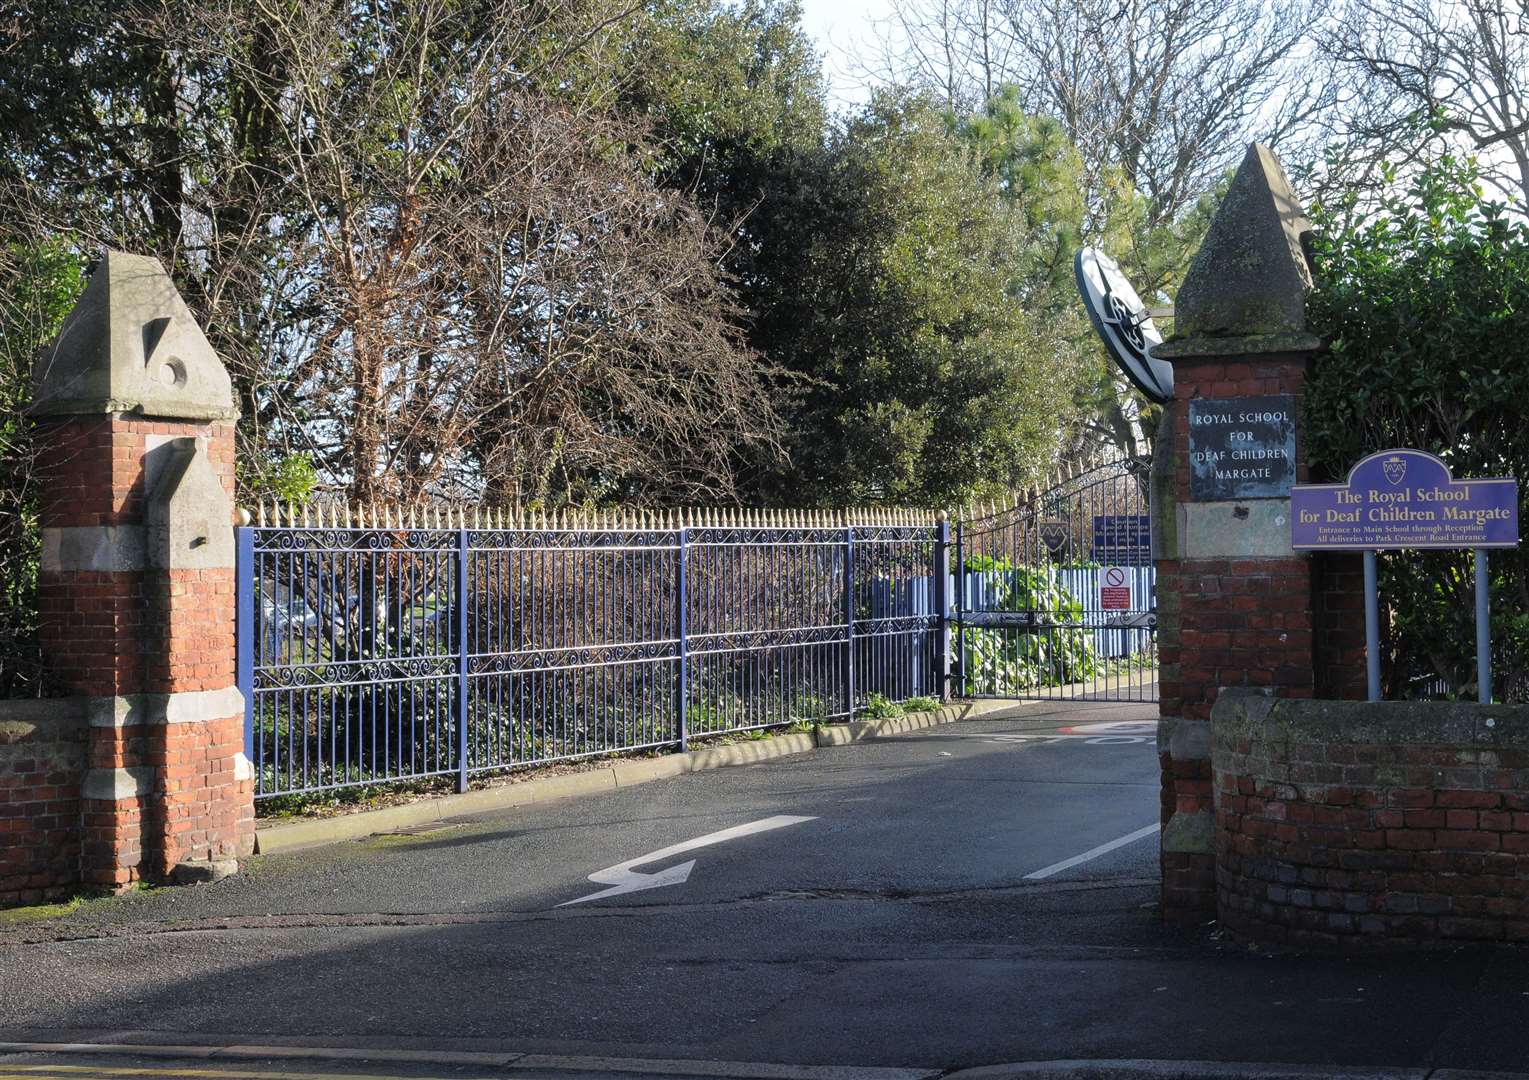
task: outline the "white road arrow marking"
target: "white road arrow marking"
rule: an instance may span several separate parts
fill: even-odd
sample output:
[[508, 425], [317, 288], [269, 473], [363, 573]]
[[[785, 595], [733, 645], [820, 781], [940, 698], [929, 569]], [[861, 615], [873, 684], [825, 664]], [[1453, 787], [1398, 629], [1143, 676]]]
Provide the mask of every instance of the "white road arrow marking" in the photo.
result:
[[640, 856], [590, 874], [588, 880], [611, 887], [558, 905], [568, 906], [627, 893], [683, 883], [687, 880], [696, 863], [694, 859], [654, 873], [639, 873], [634, 867], [749, 835], [773, 830], [816, 819], [811, 816], [778, 815], [708, 834]]

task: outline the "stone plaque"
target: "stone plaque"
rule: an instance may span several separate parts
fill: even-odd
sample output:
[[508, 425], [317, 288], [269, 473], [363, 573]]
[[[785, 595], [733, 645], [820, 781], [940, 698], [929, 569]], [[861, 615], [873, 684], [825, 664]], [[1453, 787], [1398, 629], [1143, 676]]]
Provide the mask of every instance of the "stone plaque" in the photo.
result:
[[1191, 472], [1190, 497], [1198, 501], [1273, 498], [1287, 496], [1295, 477], [1295, 398], [1291, 395], [1268, 395], [1221, 399], [1200, 399], [1189, 402], [1189, 451]]

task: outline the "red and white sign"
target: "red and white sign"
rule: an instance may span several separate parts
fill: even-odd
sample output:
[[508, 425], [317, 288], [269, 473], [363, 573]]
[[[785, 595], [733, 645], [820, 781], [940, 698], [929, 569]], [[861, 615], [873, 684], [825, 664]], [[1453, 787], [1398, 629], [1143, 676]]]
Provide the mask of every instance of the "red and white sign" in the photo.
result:
[[1132, 591], [1129, 571], [1122, 567], [1108, 567], [1102, 572], [1100, 580], [1100, 609], [1105, 610], [1115, 610], [1120, 611], [1132, 609]]

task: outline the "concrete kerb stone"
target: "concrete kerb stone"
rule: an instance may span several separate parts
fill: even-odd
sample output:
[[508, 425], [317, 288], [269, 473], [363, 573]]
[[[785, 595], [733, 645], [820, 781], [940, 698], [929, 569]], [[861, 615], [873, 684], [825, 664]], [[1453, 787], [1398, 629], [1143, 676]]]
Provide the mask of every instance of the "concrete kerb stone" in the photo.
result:
[[974, 718], [1000, 711], [1012, 709], [1023, 703], [1009, 700], [961, 702], [930, 711], [841, 724], [819, 726], [815, 730], [818, 747], [846, 745], [867, 739], [925, 729], [963, 719]]
[[233, 858], [224, 859], [188, 860], [176, 864], [171, 870], [170, 879], [173, 884], [184, 885], [210, 883], [223, 880], [237, 873], [239, 869], [239, 861]]
[[961, 702], [932, 711], [853, 723], [821, 726], [812, 733], [789, 733], [759, 740], [707, 748], [655, 758], [622, 760], [597, 769], [540, 778], [330, 818], [274, 822], [257, 828], [256, 851], [260, 854], [293, 851], [554, 800], [611, 791], [695, 772], [762, 762], [894, 734], [905, 733], [1014, 708], [1017, 703], [1010, 701]]
[[307, 1039], [273, 1040], [270, 1044], [226, 1043], [220, 1040], [179, 1045], [134, 1040], [114, 1034], [102, 1042], [54, 1042], [20, 1041], [0, 1042], [0, 1056], [11, 1054], [132, 1057], [201, 1060], [267, 1060], [421, 1064], [439, 1066], [480, 1066], [501, 1069], [508, 1077], [529, 1072], [539, 1077], [551, 1072], [585, 1075], [614, 1073], [669, 1077], [695, 1077], [701, 1080], [935, 1080], [941, 1070], [921, 1067], [870, 1067], [681, 1059], [659, 1059], [529, 1053], [512, 1049], [488, 1050], [462, 1048], [484, 1040], [457, 1040], [433, 1049], [378, 1046], [331, 1047]]
[[1409, 1067], [1354, 1067], [1276, 1063], [1252, 1063], [1140, 1059], [1035, 1061], [983, 1066], [952, 1071], [915, 1067], [868, 1067], [601, 1056], [572, 1056], [531, 1053], [477, 1039], [452, 1041], [424, 1047], [419, 1040], [356, 1040], [357, 1045], [342, 1047], [326, 1046], [317, 1038], [273, 1037], [266, 1045], [232, 1041], [226, 1036], [188, 1038], [187, 1044], [164, 1044], [162, 1032], [119, 1032], [103, 1033], [98, 1041], [0, 1041], [0, 1055], [41, 1054], [89, 1057], [126, 1055], [149, 1058], [209, 1060], [246, 1060], [339, 1061], [497, 1067], [511, 1076], [530, 1071], [598, 1072], [743, 1080], [945, 1080], [1529, 1080], [1529, 1073]]
[[938, 1070], [923, 1068], [871, 1067], [675, 1059], [639, 1059], [608, 1056], [580, 1056], [537, 1054], [526, 1054], [507, 1064], [506, 1069], [510, 1075], [529, 1070], [552, 1070], [597, 1073], [619, 1073], [668, 1077], [696, 1077], [702, 1080], [933, 1080], [940, 1075]]
[[256, 854], [265, 854], [296, 850], [367, 837], [412, 827], [573, 796], [616, 790], [614, 771], [608, 768], [536, 779], [525, 782], [418, 801], [337, 817], [291, 822], [280, 822], [256, 828]]
[[[1444, 1080], [1446, 1073], [1428, 1067], [1406, 1068], [1370, 1068], [1291, 1064], [1123, 1059], [1119, 1060], [1061, 1060], [1026, 1062], [985, 1066], [946, 1073], [942, 1080]], [[1526, 1080], [1526, 1073], [1492, 1073], [1482, 1075], [1482, 1080]]]

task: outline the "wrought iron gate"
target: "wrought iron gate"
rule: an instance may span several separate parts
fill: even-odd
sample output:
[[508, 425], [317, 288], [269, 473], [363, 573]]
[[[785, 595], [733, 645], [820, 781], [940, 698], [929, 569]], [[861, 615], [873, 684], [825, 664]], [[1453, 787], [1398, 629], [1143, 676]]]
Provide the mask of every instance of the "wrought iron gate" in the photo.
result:
[[1150, 544], [1148, 461], [1128, 459], [1096, 467], [1002, 511], [956, 523], [955, 686], [961, 696], [1126, 701], [1157, 701], [1156, 581]]

